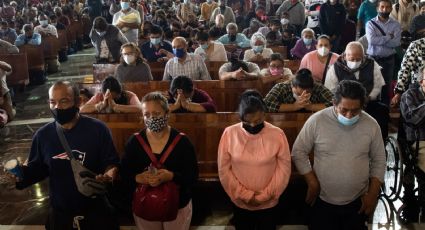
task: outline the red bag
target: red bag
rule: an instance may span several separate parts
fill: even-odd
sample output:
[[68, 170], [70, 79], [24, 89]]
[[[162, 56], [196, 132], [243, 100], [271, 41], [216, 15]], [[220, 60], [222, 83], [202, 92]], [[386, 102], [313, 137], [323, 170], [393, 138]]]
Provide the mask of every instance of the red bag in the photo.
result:
[[[156, 187], [152, 187], [148, 185], [139, 184], [133, 195], [132, 208], [134, 214], [139, 217], [149, 221], [171, 221], [176, 219], [179, 207], [179, 189], [176, 183], [172, 181], [168, 181]], [[184, 134], [181, 133], [177, 135], [164, 154], [158, 162], [152, 151], [140, 135], [137, 133], [135, 135], [141, 145], [151, 160], [153, 166], [159, 169], [163, 167], [163, 164], [180, 139]]]

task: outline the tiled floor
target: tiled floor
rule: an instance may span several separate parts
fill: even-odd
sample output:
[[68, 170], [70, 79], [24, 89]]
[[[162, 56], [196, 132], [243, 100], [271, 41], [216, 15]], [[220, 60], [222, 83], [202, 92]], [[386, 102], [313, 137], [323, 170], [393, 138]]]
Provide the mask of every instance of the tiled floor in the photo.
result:
[[[52, 120], [47, 103], [47, 91], [52, 81], [60, 80], [82, 81], [86, 75], [91, 74], [91, 64], [95, 58], [92, 48], [71, 56], [66, 63], [62, 63], [62, 72], [49, 76], [49, 82], [44, 85], [35, 87], [29, 87], [23, 92], [16, 92], [17, 112], [17, 118], [4, 129], [0, 130], [0, 163], [8, 159], [19, 157], [26, 159], [28, 154], [32, 136], [35, 131], [44, 124]], [[18, 191], [5, 184], [0, 173], [0, 230], [24, 230], [28, 229], [35, 230], [42, 229], [46, 217], [49, 198], [47, 194], [47, 180], [22, 191]], [[231, 204], [218, 183], [213, 181], [212, 183], [201, 183], [195, 188], [194, 203], [193, 225], [192, 229], [203, 230], [218, 230], [231, 229]], [[305, 209], [303, 205], [305, 186], [301, 181], [291, 185], [283, 195], [279, 206], [280, 230], [298, 230], [307, 229], [305, 225]], [[425, 229], [424, 225], [399, 226], [395, 217], [387, 213], [388, 204], [381, 202], [378, 206], [369, 229]], [[122, 224], [126, 230], [134, 229], [131, 219], [123, 218]], [[397, 207], [401, 206], [401, 201], [397, 201], [393, 203]]]

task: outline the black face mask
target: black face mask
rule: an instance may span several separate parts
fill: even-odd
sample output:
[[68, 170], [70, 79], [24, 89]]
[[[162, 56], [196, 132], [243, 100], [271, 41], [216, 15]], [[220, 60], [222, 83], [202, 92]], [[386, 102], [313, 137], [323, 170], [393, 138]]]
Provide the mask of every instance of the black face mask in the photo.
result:
[[232, 35], [234, 34], [230, 35], [229, 34], [229, 38], [230, 42], [234, 42], [236, 39], [236, 35]]
[[264, 127], [264, 122], [262, 122], [262, 123], [255, 126], [254, 127], [247, 124], [243, 123], [243, 128], [249, 133], [254, 135], [259, 133]]
[[76, 115], [79, 111], [79, 108], [74, 106], [73, 107], [66, 109], [57, 109], [51, 110], [52, 113], [55, 120], [56, 121], [60, 124], [62, 125], [67, 123], [71, 121]]
[[390, 13], [379, 12], [379, 16], [380, 16], [385, 19], [389, 18]]

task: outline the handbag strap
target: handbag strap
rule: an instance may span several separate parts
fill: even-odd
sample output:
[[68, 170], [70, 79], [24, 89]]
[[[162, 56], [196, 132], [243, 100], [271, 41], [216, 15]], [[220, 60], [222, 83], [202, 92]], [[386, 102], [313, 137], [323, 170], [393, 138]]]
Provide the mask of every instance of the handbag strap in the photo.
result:
[[331, 59], [333, 55], [333, 52], [330, 52], [328, 55], [328, 56], [325, 66], [322, 78], [322, 85], [324, 85], [326, 76], [328, 69], [329, 64]]
[[372, 20], [369, 21], [374, 25], [374, 26], [378, 28], [378, 30], [383, 34], [381, 35], [386, 36], [386, 34], [382, 28], [375, 22]]
[[151, 160], [153, 164], [157, 166], [158, 164], [163, 165], [163, 164], [170, 154], [173, 149], [174, 149], [178, 142], [184, 134], [183, 133], [179, 133], [173, 140], [171, 144], [169, 146], [166, 151], [161, 158], [159, 162], [158, 163], [157, 159], [152, 152], [151, 148], [148, 146], [146, 142], [139, 133], [135, 133], [136, 138], [147, 154]]
[[65, 136], [64, 135], [63, 129], [61, 125], [57, 122], [55, 123], [56, 127], [56, 131], [58, 135], [60, 141], [63, 147], [64, 148], [67, 155], [70, 159], [71, 160], [76, 158], [72, 155], [72, 151], [67, 141]]
[[296, 3], [289, 8], [287, 9], [285, 13], [287, 13], [293, 9], [299, 2], [298, 0]]

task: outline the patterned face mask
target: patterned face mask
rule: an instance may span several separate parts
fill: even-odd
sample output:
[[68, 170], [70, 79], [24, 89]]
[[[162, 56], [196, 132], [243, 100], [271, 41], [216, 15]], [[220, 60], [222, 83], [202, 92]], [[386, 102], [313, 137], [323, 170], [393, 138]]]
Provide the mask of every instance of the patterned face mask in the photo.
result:
[[168, 122], [168, 116], [166, 115], [162, 117], [153, 117], [144, 119], [145, 125], [150, 131], [155, 132], [159, 132], [165, 128], [167, 126]]

